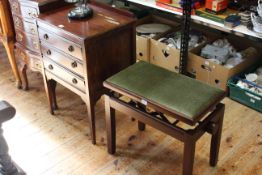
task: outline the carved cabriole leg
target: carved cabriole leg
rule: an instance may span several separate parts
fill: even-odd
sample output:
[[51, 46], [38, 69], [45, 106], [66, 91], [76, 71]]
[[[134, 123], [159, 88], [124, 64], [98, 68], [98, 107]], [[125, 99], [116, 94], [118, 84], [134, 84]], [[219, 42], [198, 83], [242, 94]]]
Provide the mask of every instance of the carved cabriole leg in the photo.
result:
[[27, 67], [26, 63], [22, 60], [20, 59], [18, 62], [18, 67], [22, 82], [22, 87], [24, 90], [28, 90], [29, 89], [27, 76], [26, 71], [27, 71]]
[[110, 107], [110, 97], [106, 95], [105, 96], [105, 107], [106, 123], [107, 137], [107, 141], [108, 153], [110, 154], [114, 154], [116, 149], [116, 134], [115, 117], [115, 109], [114, 109]]
[[20, 89], [22, 85], [21, 79], [20, 76], [18, 69], [17, 64], [14, 53], [14, 45], [13, 41], [9, 42], [3, 42], [4, 48], [5, 46], [6, 51], [11, 67], [16, 80], [16, 87]]
[[193, 171], [194, 160], [195, 152], [195, 147], [196, 143], [193, 139], [188, 137], [184, 143], [184, 148], [183, 165], [183, 175], [191, 175]]
[[56, 81], [51, 79], [51, 80], [48, 81], [50, 88], [52, 100], [52, 108], [53, 110], [57, 110], [58, 108], [56, 96], [56, 88], [57, 82]]
[[218, 160], [220, 144], [222, 131], [223, 124], [223, 120], [224, 116], [225, 106], [224, 104], [219, 104], [223, 106], [221, 108], [220, 110], [218, 116], [219, 114], [219, 119], [216, 124], [218, 125], [218, 127], [217, 131], [213, 134], [212, 134], [210, 150], [210, 165], [212, 166], [216, 166]]

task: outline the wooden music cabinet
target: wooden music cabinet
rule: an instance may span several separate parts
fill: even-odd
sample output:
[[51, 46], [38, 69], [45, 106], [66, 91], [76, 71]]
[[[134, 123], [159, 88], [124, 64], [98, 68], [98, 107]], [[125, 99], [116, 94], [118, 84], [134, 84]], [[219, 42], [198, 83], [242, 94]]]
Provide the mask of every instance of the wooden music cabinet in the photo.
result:
[[21, 80], [17, 67], [17, 65], [14, 54], [14, 45], [15, 39], [13, 26], [9, 4], [8, 0], [0, 0], [0, 42], [2, 42], [6, 50], [10, 64], [16, 80], [16, 84], [19, 89], [21, 86]]
[[28, 81], [26, 73], [27, 67], [34, 71], [42, 72], [41, 64], [41, 56], [39, 40], [36, 22], [36, 19], [40, 13], [45, 12], [49, 10], [57, 8], [65, 3], [63, 0], [9, 0], [11, 8], [16, 36], [15, 51], [15, 56], [17, 61], [19, 72], [21, 76], [23, 89], [28, 90]]
[[64, 7], [39, 16], [37, 21], [43, 59], [43, 64], [45, 76], [45, 86], [48, 97], [50, 107], [50, 111], [53, 115], [55, 109], [57, 109], [55, 87], [57, 82], [79, 95], [87, 105], [88, 117], [90, 128], [90, 132], [93, 144], [96, 144], [95, 133], [95, 105], [98, 99], [105, 93], [105, 89], [102, 84], [105, 79], [134, 63], [135, 61], [135, 19], [128, 13], [103, 4], [92, 2], [89, 6], [94, 10], [94, 14], [92, 18], [78, 21], [68, 19], [67, 14], [72, 7]]

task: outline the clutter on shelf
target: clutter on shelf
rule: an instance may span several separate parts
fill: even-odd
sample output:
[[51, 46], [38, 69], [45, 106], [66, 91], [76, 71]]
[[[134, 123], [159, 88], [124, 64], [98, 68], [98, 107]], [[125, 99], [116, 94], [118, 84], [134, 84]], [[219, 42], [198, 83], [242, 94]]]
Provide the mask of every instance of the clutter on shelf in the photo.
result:
[[222, 65], [229, 69], [232, 68], [240, 63], [247, 57], [257, 52], [255, 48], [251, 47], [241, 51], [242, 52], [237, 52], [235, 48], [231, 45], [227, 39], [218, 39], [211, 44], [207, 44], [201, 51], [201, 56], [214, 63]]
[[252, 12], [251, 14], [251, 18], [252, 26], [251, 25], [250, 29], [258, 33], [262, 33], [262, 0], [259, 0], [258, 3], [257, 10], [257, 14]]
[[[164, 37], [159, 39], [158, 41], [164, 43], [168, 46], [172, 48], [180, 49], [181, 45], [181, 31], [177, 31], [169, 34]], [[189, 49], [195, 48], [201, 44], [205, 43], [207, 40], [206, 36], [202, 35], [204, 34], [200, 32], [195, 30], [192, 30], [191, 29], [189, 39], [190, 37], [189, 44]]]
[[236, 76], [231, 78], [228, 82], [229, 90], [230, 90], [229, 97], [241, 103], [258, 111], [262, 112], [262, 66], [256, 67], [258, 66], [256, 66]]
[[[185, 3], [185, 0], [156, 0], [156, 5], [160, 7], [168, 9], [172, 11], [178, 12], [182, 12], [183, 7], [182, 6], [183, 3]], [[194, 10], [200, 8], [203, 4], [204, 1], [202, 0], [192, 0], [192, 12], [194, 15]]]
[[238, 80], [237, 84], [235, 84], [241, 88], [246, 89], [248, 89], [253, 92], [258, 94], [262, 95], [262, 67], [259, 68], [255, 71], [251, 73], [246, 74], [244, 79], [242, 79]]

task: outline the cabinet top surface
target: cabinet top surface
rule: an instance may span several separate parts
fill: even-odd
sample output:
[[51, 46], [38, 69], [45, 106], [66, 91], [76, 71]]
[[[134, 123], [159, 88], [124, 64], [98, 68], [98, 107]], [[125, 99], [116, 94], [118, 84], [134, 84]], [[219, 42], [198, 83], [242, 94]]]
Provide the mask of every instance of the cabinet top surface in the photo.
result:
[[39, 16], [38, 23], [41, 29], [41, 25], [46, 25], [51, 26], [53, 31], [54, 30], [69, 33], [82, 39], [88, 39], [100, 35], [109, 31], [114, 30], [121, 27], [134, 22], [133, 18], [120, 14], [114, 11], [107, 8], [103, 8], [93, 4], [89, 4], [89, 7], [93, 9], [93, 17], [89, 19], [79, 20], [72, 20], [68, 19], [67, 15], [70, 10], [75, 7], [69, 6], [71, 7], [65, 7], [52, 11], [46, 13]]

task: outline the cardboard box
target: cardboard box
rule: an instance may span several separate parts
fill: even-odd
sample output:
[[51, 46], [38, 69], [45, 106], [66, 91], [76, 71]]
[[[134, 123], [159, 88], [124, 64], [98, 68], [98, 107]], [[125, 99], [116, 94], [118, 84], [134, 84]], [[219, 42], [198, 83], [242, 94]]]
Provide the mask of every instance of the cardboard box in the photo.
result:
[[[150, 38], [148, 38], [136, 35], [136, 58], [139, 60], [141, 60], [149, 62], [150, 52]], [[136, 26], [144, 24], [153, 23], [161, 23], [165, 24], [170, 25], [170, 26], [175, 28], [179, 26], [179, 24], [175, 22], [158, 16], [152, 15], [151, 15], [137, 21]], [[162, 34], [157, 35], [153, 38], [158, 38], [163, 35], [167, 34], [166, 33], [162, 33]]]
[[[168, 46], [164, 43], [158, 41], [158, 40], [160, 37], [154, 39], [150, 39], [150, 63], [164, 68], [174, 72], [179, 72], [180, 58], [180, 50], [176, 49], [177, 48], [172, 48]], [[196, 47], [201, 47], [207, 43], [209, 41], [214, 40], [214, 38], [218, 38], [218, 35], [210, 33], [210, 32], [203, 31], [203, 34], [206, 35], [208, 41], [201, 44], [198, 46]], [[179, 30], [175, 30], [178, 31], [181, 29], [177, 29]], [[174, 32], [176, 32], [175, 31], [171, 31]]]
[[235, 36], [230, 36], [232, 37], [227, 37], [227, 38], [232, 45], [239, 51], [241, 51], [248, 48], [248, 47], [252, 47], [256, 48], [258, 52], [248, 58], [245, 58], [244, 61], [232, 68], [227, 68], [222, 65], [221, 65], [211, 62], [200, 56], [199, 56], [201, 52], [202, 47], [199, 47], [192, 50], [191, 51], [189, 58], [187, 67], [187, 71], [195, 76], [195, 78], [201, 81], [226, 91], [227, 89], [227, 81], [233, 76], [243, 71], [259, 61], [259, 57], [262, 55], [257, 47], [253, 42], [244, 38], [240, 38]]

